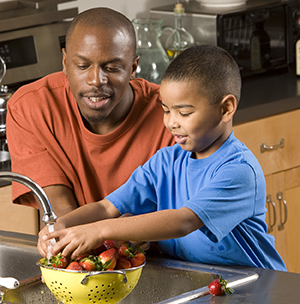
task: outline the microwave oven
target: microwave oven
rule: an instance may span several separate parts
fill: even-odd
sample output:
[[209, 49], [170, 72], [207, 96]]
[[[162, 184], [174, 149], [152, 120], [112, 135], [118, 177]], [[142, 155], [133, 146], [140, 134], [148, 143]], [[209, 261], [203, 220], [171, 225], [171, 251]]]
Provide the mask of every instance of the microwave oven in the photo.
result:
[[[211, 7], [205, 6], [197, 1], [190, 1], [182, 2], [185, 9], [184, 22], [184, 28], [192, 34], [197, 44], [212, 44], [217, 45], [225, 49], [231, 54], [238, 64], [243, 77], [263, 73], [274, 70], [285, 68], [295, 61], [295, 42], [300, 38], [300, 5], [298, 0], [248, 0], [244, 4], [233, 6]], [[151, 9], [150, 14], [152, 18], [164, 19], [164, 26], [174, 26], [174, 5], [168, 5]]]

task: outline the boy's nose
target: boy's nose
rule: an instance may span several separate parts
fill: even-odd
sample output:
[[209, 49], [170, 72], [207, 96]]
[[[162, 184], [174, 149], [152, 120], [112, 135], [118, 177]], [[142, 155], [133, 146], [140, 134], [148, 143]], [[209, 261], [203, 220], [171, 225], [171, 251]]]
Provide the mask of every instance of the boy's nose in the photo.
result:
[[167, 120], [166, 122], [165, 120], [165, 126], [166, 124], [167, 128], [171, 130], [171, 129], [175, 129], [179, 127], [179, 123], [178, 122], [174, 117], [173, 118], [171, 114], [170, 116]]

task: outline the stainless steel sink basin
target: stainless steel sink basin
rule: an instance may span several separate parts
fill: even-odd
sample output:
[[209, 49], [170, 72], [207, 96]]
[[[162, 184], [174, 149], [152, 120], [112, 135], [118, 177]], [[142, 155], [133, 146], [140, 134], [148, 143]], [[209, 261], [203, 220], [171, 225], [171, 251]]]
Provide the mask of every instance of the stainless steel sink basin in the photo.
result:
[[[241, 271], [233, 269], [212, 266], [167, 259], [147, 257], [147, 263], [143, 270], [140, 280], [135, 288], [120, 304], [129, 304], [141, 303], [145, 304], [164, 303], [174, 303], [172, 304], [186, 303], [192, 300], [208, 293], [208, 284], [220, 275], [227, 279], [231, 288], [258, 279], [257, 273]], [[46, 286], [40, 279], [40, 271], [38, 266], [36, 266], [36, 262], [40, 257], [35, 247], [37, 242], [25, 235], [14, 233], [5, 236], [0, 232], [0, 276], [12, 276], [20, 280], [20, 288], [9, 290], [5, 288], [0, 288], [3, 303], [42, 304], [40, 303], [57, 304], [57, 301]], [[16, 264], [14, 267], [12, 263]]]

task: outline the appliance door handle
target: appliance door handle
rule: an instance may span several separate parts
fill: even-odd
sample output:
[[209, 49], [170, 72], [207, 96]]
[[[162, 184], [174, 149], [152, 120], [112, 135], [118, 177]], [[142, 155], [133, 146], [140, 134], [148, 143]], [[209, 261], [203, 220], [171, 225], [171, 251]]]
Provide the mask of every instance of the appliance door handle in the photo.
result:
[[278, 192], [277, 195], [277, 199], [282, 203], [284, 208], [283, 207], [284, 211], [284, 219], [285, 220], [281, 221], [281, 215], [280, 218], [280, 223], [278, 225], [278, 230], [280, 231], [284, 229], [284, 225], [287, 221], [287, 203], [285, 199], [284, 201], [283, 194], [282, 192]]

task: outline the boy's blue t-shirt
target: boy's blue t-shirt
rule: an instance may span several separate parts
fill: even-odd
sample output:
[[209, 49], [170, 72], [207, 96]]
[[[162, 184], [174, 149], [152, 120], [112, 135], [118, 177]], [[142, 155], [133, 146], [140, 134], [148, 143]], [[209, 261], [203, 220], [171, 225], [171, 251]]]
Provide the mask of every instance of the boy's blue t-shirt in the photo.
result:
[[162, 148], [142, 166], [138, 167], [125, 184], [106, 197], [118, 209], [121, 214], [128, 213], [135, 215], [167, 209], [179, 209], [183, 207], [189, 208], [198, 215], [204, 224], [202, 228], [195, 231], [184, 237], [159, 242], [160, 247], [163, 252], [177, 258], [194, 262], [222, 265], [241, 265], [286, 271], [284, 263], [275, 249], [274, 237], [266, 233], [267, 227], [265, 222], [266, 206], [266, 187], [263, 172], [256, 158], [246, 146], [234, 137], [233, 131], [230, 136], [218, 150], [210, 156], [204, 159], [191, 159], [191, 153], [184, 150], [177, 144], [171, 147]]

